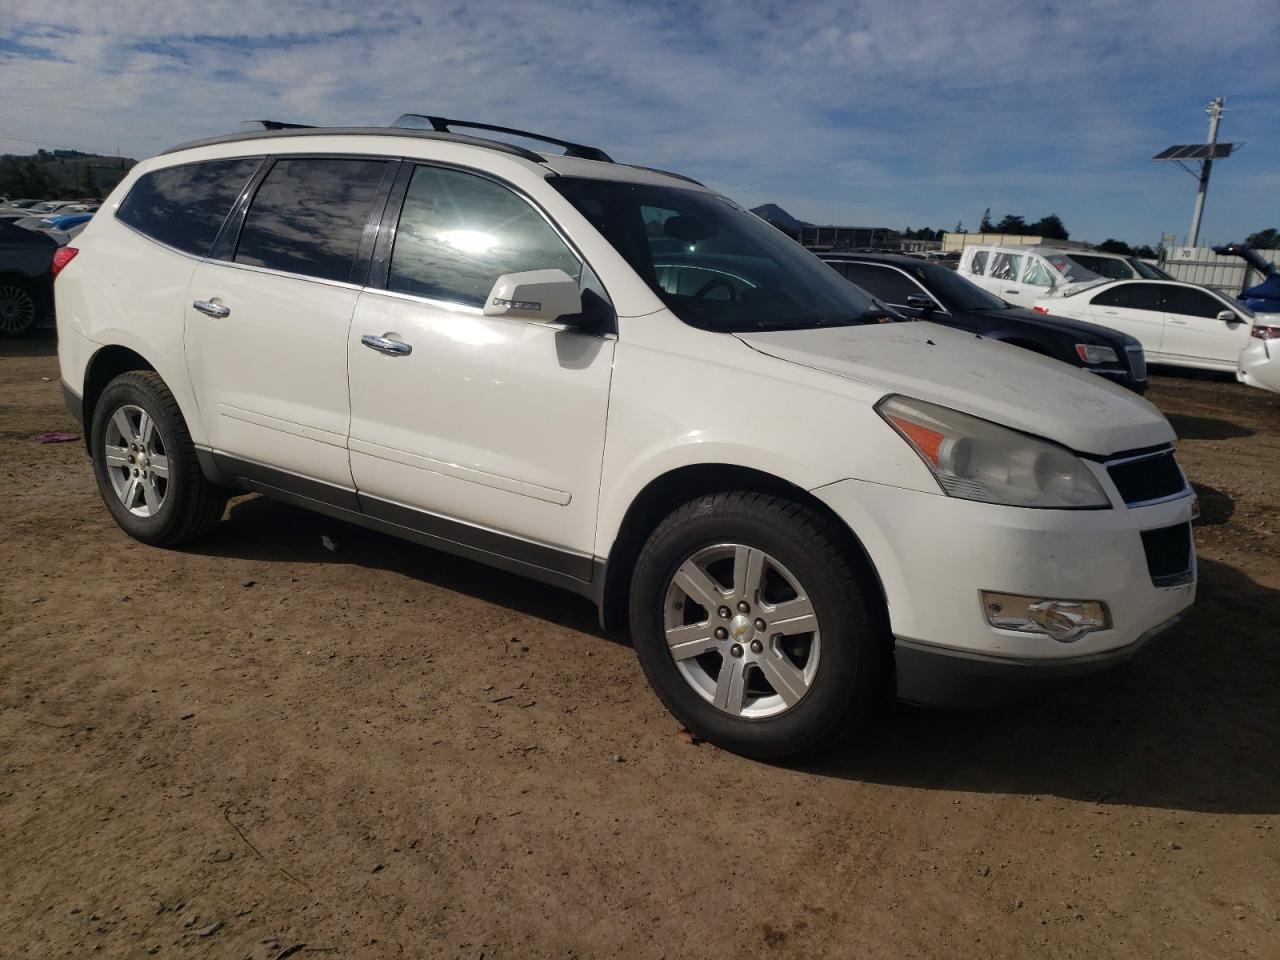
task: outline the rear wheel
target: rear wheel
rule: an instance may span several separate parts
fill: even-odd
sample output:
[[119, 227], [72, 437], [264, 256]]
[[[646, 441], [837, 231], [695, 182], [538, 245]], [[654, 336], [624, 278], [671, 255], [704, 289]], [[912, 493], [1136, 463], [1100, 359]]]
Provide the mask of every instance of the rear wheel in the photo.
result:
[[43, 313], [38, 300], [31, 286], [21, 280], [7, 277], [0, 279], [0, 336], [19, 336], [32, 330], [42, 318]]
[[175, 400], [160, 376], [152, 371], [134, 371], [119, 375], [106, 386], [94, 409], [89, 445], [100, 494], [117, 523], [131, 536], [145, 543], [168, 546], [196, 539], [210, 532], [222, 516], [227, 493], [209, 482], [202, 474], [187, 427]]
[[781, 757], [806, 751], [836, 739], [884, 703], [890, 682], [890, 648], [870, 571], [849, 551], [834, 524], [804, 506], [779, 497], [743, 492], [705, 496], [678, 509], [657, 528], [641, 552], [632, 584], [631, 619], [633, 641], [647, 677], [669, 710], [695, 734], [734, 752], [757, 757]]

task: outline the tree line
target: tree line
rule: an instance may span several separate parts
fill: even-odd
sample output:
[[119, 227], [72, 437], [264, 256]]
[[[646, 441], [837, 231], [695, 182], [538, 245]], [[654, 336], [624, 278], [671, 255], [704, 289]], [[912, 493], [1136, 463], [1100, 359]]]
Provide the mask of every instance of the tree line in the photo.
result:
[[35, 155], [0, 155], [0, 195], [36, 199], [65, 199], [104, 196], [120, 181], [136, 161], [128, 158], [92, 154], [69, 150], [40, 150]]

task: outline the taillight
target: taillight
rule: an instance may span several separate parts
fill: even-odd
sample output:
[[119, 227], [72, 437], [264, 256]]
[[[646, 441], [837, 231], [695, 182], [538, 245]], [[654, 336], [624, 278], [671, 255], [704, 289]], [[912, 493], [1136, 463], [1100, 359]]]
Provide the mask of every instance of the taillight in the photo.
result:
[[1280, 340], [1280, 326], [1261, 325], [1255, 324], [1252, 328], [1251, 333], [1252, 337], [1264, 340]]
[[51, 270], [51, 277], [56, 278], [63, 268], [72, 261], [79, 252], [78, 248], [70, 246], [64, 246], [57, 249], [53, 254]]
[[1048, 308], [1040, 305], [1036, 305], [1032, 307], [1034, 311], [1039, 313], [1046, 314], [1050, 312]]

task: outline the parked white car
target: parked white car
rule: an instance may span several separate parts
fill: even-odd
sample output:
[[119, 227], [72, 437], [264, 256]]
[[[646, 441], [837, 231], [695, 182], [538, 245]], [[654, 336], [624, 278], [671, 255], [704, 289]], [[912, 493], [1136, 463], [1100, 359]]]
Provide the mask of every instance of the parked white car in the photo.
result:
[[1255, 314], [1251, 339], [1240, 356], [1237, 378], [1240, 382], [1273, 392], [1280, 393], [1280, 314]]
[[1043, 297], [1059, 295], [1108, 279], [1144, 278], [1171, 280], [1167, 273], [1137, 258], [1092, 251], [1066, 250], [1043, 246], [974, 245], [964, 248], [957, 270], [966, 278], [1008, 302], [1027, 307]]
[[627, 623], [644, 672], [669, 710], [695, 734], [743, 754], [780, 757], [829, 741], [893, 695], [936, 704], [1050, 677], [1075, 677], [1124, 660], [1183, 613], [1194, 599], [1193, 494], [1173, 455], [1174, 433], [1163, 415], [1135, 394], [1053, 360], [927, 322], [885, 324], [885, 309], [775, 229], [726, 198], [684, 177], [612, 162], [601, 150], [555, 141], [568, 156], [452, 133], [456, 121], [432, 121], [446, 130], [302, 129], [222, 137], [183, 146], [134, 167], [74, 243], [55, 254], [59, 361], [68, 406], [82, 418], [98, 487], [110, 514], [131, 537], [163, 547], [209, 534], [219, 523], [228, 489], [250, 490], [590, 596], [608, 625]]
[[1247, 307], [1209, 288], [1172, 281], [1143, 281], [1116, 281], [1037, 301], [1033, 309], [1039, 312], [1085, 320], [1132, 335], [1140, 341], [1148, 362], [1201, 369], [1238, 372], [1244, 350], [1271, 328], [1263, 323], [1255, 334], [1255, 316]]

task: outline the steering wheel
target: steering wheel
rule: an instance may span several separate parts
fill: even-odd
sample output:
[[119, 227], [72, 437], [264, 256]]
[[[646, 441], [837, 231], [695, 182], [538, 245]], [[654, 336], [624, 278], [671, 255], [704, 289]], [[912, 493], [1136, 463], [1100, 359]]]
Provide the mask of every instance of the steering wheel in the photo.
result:
[[701, 286], [693, 295], [695, 299], [701, 299], [706, 298], [709, 293], [719, 287], [724, 287], [728, 292], [728, 301], [733, 302], [737, 301], [736, 289], [733, 284], [723, 277], [714, 277]]

